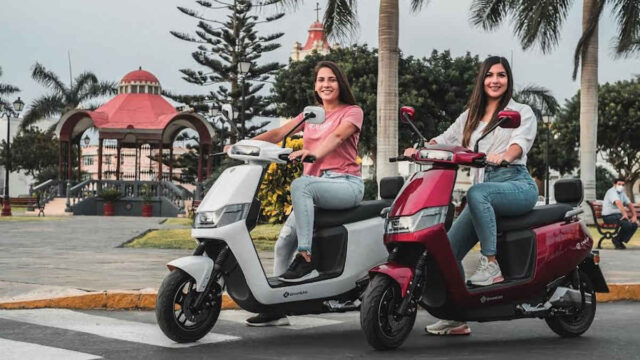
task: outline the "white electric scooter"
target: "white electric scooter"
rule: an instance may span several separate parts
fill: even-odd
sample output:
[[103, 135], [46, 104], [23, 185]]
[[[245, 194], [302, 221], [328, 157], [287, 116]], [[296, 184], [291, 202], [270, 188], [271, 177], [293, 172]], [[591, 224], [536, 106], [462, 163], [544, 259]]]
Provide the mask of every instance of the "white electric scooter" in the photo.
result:
[[[212, 186], [198, 207], [192, 233], [198, 244], [193, 256], [176, 259], [167, 265], [171, 272], [165, 278], [158, 292], [156, 310], [158, 324], [167, 337], [178, 342], [193, 342], [205, 336], [215, 324], [221, 309], [223, 289], [243, 309], [252, 312], [277, 312], [291, 315], [356, 310], [359, 305], [359, 297], [367, 287], [369, 269], [385, 261], [388, 253], [383, 244], [384, 218], [380, 216], [381, 211], [390, 205], [404, 183], [401, 177], [383, 179], [381, 183], [381, 200], [364, 201], [358, 207], [337, 211], [316, 209], [312, 252], [319, 276], [300, 283], [282, 282], [276, 277], [269, 277], [265, 274], [249, 232], [255, 227], [261, 206], [257, 196], [260, 184], [270, 163], [285, 164], [292, 149], [257, 140], [243, 140], [229, 148], [228, 157], [244, 160], [245, 164], [226, 169]], [[300, 123], [317, 124], [324, 122], [324, 110], [320, 107], [307, 107]], [[282, 139], [284, 144], [291, 132]]]

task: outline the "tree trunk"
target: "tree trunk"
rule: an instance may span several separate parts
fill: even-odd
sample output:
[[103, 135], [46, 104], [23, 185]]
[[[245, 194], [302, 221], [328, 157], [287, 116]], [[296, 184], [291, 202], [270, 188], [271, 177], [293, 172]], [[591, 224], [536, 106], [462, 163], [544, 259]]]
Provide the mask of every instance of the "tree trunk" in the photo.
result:
[[[596, 195], [595, 186], [597, 130], [598, 106], [598, 28], [597, 26], [591, 37], [587, 40], [583, 49], [581, 67], [580, 117], [580, 161], [581, 179], [583, 183], [584, 191], [584, 200], [596, 200]], [[583, 0], [583, 31], [585, 31], [588, 25], [588, 21], [592, 12], [596, 11], [596, 0]]]
[[397, 156], [398, 150], [398, 59], [399, 55], [398, 44], [399, 32], [398, 25], [399, 19], [398, 0], [381, 0], [379, 11], [379, 45], [378, 68], [377, 107], [377, 144], [376, 167], [376, 178], [378, 182], [384, 177], [398, 175], [397, 164], [388, 162], [389, 157]]

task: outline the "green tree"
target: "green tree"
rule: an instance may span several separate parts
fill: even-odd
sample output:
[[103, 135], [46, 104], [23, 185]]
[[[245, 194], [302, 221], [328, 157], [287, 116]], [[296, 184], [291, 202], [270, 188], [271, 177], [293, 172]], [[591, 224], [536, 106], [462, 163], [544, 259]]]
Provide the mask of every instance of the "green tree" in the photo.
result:
[[601, 166], [597, 166], [596, 171], [596, 193], [597, 199], [603, 199], [606, 193], [612, 186], [616, 178], [616, 175], [611, 173], [610, 171], [605, 168]]
[[[23, 171], [28, 175], [32, 176], [38, 180], [48, 180], [50, 175], [56, 176], [58, 160], [58, 144], [57, 140], [51, 132], [45, 132], [33, 127], [29, 127], [18, 134], [12, 139], [11, 148], [11, 163], [9, 167], [11, 171]], [[1, 145], [1, 149], [0, 164], [6, 167], [6, 141], [2, 140]], [[43, 174], [45, 179], [41, 179]]]
[[[579, 66], [581, 71], [580, 145], [582, 177], [585, 189], [585, 199], [591, 200], [595, 199], [596, 152], [599, 145], [596, 136], [599, 132], [598, 117], [598, 83], [597, 79], [598, 61], [598, 23], [604, 7], [608, 1], [613, 7], [614, 16], [618, 24], [618, 31], [614, 46], [616, 54], [625, 54], [635, 50], [635, 46], [640, 30], [640, 0], [582, 0], [583, 17], [582, 26], [582, 33], [575, 50], [573, 77], [575, 81]], [[568, 15], [572, 0], [474, 0], [471, 9], [471, 16], [473, 24], [486, 30], [493, 30], [511, 16], [514, 32], [525, 50], [538, 45], [543, 53], [549, 53], [558, 43], [561, 25]]]
[[[6, 98], [4, 97], [15, 93], [16, 93], [20, 91], [20, 89], [12, 85], [3, 83], [0, 83], [0, 110], [1, 110], [6, 107], [11, 107], [12, 109], [12, 103], [13, 101]], [[2, 69], [0, 66], [0, 78], [2, 75]]]
[[[599, 89], [598, 96], [598, 142], [597, 149], [627, 183], [627, 192], [634, 202], [631, 186], [640, 178], [640, 140], [637, 135], [640, 131], [640, 78], [603, 84]], [[577, 148], [580, 107], [580, 94], [578, 93], [567, 102], [560, 114], [558, 123], [564, 125], [554, 129], [558, 135], [554, 141], [560, 138]], [[573, 155], [577, 157], [577, 150]]]
[[[213, 108], [220, 108], [225, 104], [231, 104], [235, 116], [228, 117], [224, 127], [228, 129], [231, 142], [258, 134], [268, 122], [255, 123], [250, 120], [257, 115], [273, 115], [270, 99], [259, 94], [274, 73], [282, 67], [278, 62], [272, 62], [260, 65], [258, 61], [264, 54], [280, 48], [280, 44], [273, 42], [281, 37], [284, 33], [276, 33], [263, 36], [258, 34], [256, 25], [260, 23], [270, 23], [281, 18], [285, 13], [279, 13], [261, 18], [257, 13], [264, 5], [255, 5], [249, 0], [232, 0], [226, 1], [218, 0], [214, 2], [195, 1], [205, 13], [179, 6], [178, 11], [199, 21], [194, 35], [175, 31], [169, 33], [180, 39], [197, 45], [197, 50], [192, 53], [193, 61], [206, 70], [180, 69], [185, 81], [193, 84], [215, 88], [206, 95], [178, 95], [168, 92], [164, 94], [175, 100], [191, 106], [199, 112], [206, 112], [208, 109], [204, 102], [212, 103]], [[251, 62], [251, 68], [245, 79], [244, 92], [246, 100], [242, 105], [242, 84], [238, 69], [239, 62]], [[213, 16], [221, 11], [227, 12], [226, 21]], [[244, 123], [240, 113], [244, 107]]]
[[88, 72], [84, 72], [77, 76], [69, 86], [65, 85], [55, 73], [46, 69], [43, 65], [36, 63], [32, 69], [32, 78], [37, 82], [51, 90], [49, 94], [40, 97], [34, 100], [26, 112], [20, 125], [21, 129], [25, 129], [48, 117], [61, 115], [75, 108], [89, 100], [108, 95], [112, 95], [117, 93], [117, 86], [115, 82], [99, 81], [94, 73]]

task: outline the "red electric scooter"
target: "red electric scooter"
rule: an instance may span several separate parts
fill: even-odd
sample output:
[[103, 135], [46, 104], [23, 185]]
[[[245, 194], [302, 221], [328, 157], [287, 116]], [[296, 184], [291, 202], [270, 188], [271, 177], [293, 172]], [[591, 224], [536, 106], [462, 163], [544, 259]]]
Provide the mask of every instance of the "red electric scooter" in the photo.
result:
[[[392, 158], [391, 161], [407, 161], [431, 165], [429, 169], [416, 172], [404, 185], [388, 212], [385, 227], [384, 242], [389, 252], [388, 262], [370, 270], [371, 280], [363, 297], [361, 308], [361, 326], [370, 345], [379, 350], [398, 348], [412, 330], [419, 305], [437, 318], [461, 321], [492, 321], [525, 318], [543, 318], [554, 332], [563, 337], [576, 337], [588, 330], [594, 318], [596, 309], [596, 292], [609, 292], [608, 287], [599, 267], [599, 253], [592, 250], [593, 241], [584, 222], [577, 217], [583, 211], [578, 207], [583, 197], [582, 182], [578, 179], [559, 180], [555, 185], [556, 204], [535, 207], [532, 211], [522, 216], [498, 218], [497, 256], [505, 281], [491, 286], [474, 287], [465, 283], [464, 274], [458, 266], [447, 236], [447, 231], [453, 219], [453, 207], [451, 197], [459, 167], [483, 167], [487, 165], [485, 153], [479, 153], [477, 142], [474, 151], [458, 146], [430, 145], [421, 148], [411, 157]], [[520, 114], [513, 111], [501, 111], [498, 123], [487, 134], [499, 127], [516, 129], [520, 124]], [[400, 118], [424, 139], [412, 122], [414, 111], [411, 107], [402, 107]], [[505, 161], [500, 166], [510, 166]]]

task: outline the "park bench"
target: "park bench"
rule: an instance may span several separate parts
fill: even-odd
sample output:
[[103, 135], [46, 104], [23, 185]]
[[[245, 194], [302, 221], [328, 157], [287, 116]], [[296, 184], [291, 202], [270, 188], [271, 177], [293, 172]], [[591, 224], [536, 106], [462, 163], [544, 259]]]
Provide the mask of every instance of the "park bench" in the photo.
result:
[[[26, 207], [30, 211], [36, 208], [39, 210], [38, 216], [44, 216], [44, 205], [39, 200], [39, 198], [27, 197], [14, 197], [10, 199], [10, 205], [13, 207]], [[0, 206], [3, 202], [3, 198], [0, 197]]]
[[620, 227], [618, 224], [606, 224], [602, 219], [602, 203], [599, 201], [587, 201], [587, 203], [591, 209], [594, 219], [594, 223], [596, 227], [598, 232], [602, 235], [598, 242], [597, 247], [599, 249], [601, 249], [601, 245], [604, 239], [611, 239], [619, 233]]

